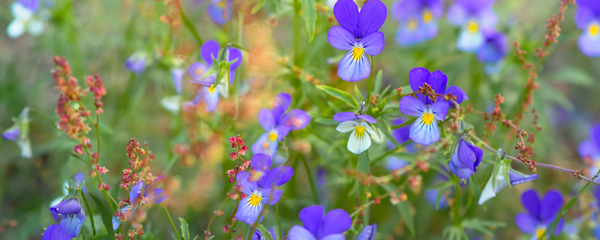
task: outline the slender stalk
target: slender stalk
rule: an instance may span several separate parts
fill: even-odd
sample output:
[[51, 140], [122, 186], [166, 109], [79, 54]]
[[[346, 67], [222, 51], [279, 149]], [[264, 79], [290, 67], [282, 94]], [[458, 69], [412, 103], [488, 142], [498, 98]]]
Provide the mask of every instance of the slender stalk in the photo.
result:
[[34, 109], [30, 108], [29, 107], [30, 112], [31, 112], [47, 122], [52, 125], [55, 126], [55, 122], [54, 122], [49, 118], [40, 112]]
[[225, 238], [225, 240], [229, 239], [230, 235], [231, 237], [232, 232], [236, 225], [239, 221], [235, 221], [231, 228], [230, 228], [228, 233]]
[[371, 97], [372, 85], [373, 71], [374, 61], [373, 56], [370, 56], [371, 61], [370, 62], [370, 68], [371, 73], [368, 80], [368, 89], [367, 102], [369, 102]]
[[301, 158], [310, 183], [311, 189], [315, 203], [315, 204], [319, 205], [319, 199], [317, 190], [314, 182], [313, 179], [310, 169], [304, 156], [300, 156], [300, 158]]
[[178, 240], [181, 240], [181, 238], [172, 219], [170, 214], [166, 206], [167, 205], [163, 205], [163, 207], [168, 217], [172, 227], [176, 235]]
[[91, 210], [89, 206], [88, 202], [85, 196], [85, 195], [81, 189], [80, 188], [79, 192], [81, 195], [83, 199], [88, 213], [90, 217], [91, 225], [93, 233], [92, 237], [96, 235], [95, 225]]
[[284, 237], [282, 235], [282, 230], [280, 218], [278, 204], [277, 202], [276, 206], [276, 210], [278, 225], [278, 232], [279, 238], [280, 238]]
[[[207, 226], [206, 230], [210, 232], [210, 228], [213, 222], [217, 215], [215, 214], [214, 213], [210, 220]], [[219, 207], [217, 211], [220, 211], [226, 203], [227, 201], [228, 203], [229, 198], [226, 198]]]
[[460, 226], [461, 221], [460, 216], [460, 179], [459, 181], [458, 177], [454, 176], [455, 188], [454, 208], [454, 218], [453, 222], [454, 226]]
[[300, 0], [293, 0], [294, 13], [293, 24], [293, 41], [294, 65], [296, 66], [300, 66], [300, 26], [301, 22], [300, 21], [300, 17], [301, 5]]

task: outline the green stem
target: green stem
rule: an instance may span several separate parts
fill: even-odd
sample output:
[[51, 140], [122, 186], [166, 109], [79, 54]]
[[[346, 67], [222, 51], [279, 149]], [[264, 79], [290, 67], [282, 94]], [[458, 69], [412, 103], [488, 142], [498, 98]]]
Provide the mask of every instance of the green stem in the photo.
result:
[[300, 17], [301, 5], [300, 0], [293, 0], [294, 13], [293, 24], [293, 41], [294, 65], [299, 66], [300, 66], [300, 26], [301, 22], [300, 21]]
[[50, 124], [56, 127], [55, 122], [54, 122], [49, 118], [40, 112], [34, 109], [30, 108], [29, 107], [30, 112], [31, 112], [36, 115]]
[[276, 206], [276, 210], [278, 225], [278, 233], [280, 240], [283, 236], [282, 235], [282, 230], [280, 218], [278, 204], [277, 202]]
[[225, 238], [225, 240], [229, 239], [229, 238], [231, 235], [233, 230], [238, 222], [239, 221], [235, 221], [231, 228], [230, 228], [228, 233]]
[[312, 193], [314, 198], [315, 204], [319, 205], [319, 199], [315, 184], [313, 180], [311, 172], [306, 160], [303, 155], [299, 157], [301, 158], [310, 183]]
[[371, 61], [370, 62], [371, 73], [368, 80], [368, 89], [367, 102], [371, 101], [370, 100], [372, 88], [373, 69], [374, 62], [373, 57], [374, 56], [370, 56]]
[[176, 235], [178, 240], [181, 240], [181, 238], [172, 219], [170, 214], [166, 206], [167, 205], [163, 205], [163, 207], [168, 217], [172, 227]]
[[80, 190], [79, 191], [84, 201], [85, 205], [87, 209], [87, 211], [90, 217], [91, 225], [93, 233], [93, 236], [97, 235], [96, 234], [95, 225], [92, 213], [87, 200], [84, 193]]
[[461, 222], [460, 215], [460, 179], [457, 178], [459, 177], [454, 176], [455, 188], [454, 210], [454, 220], [453, 222], [454, 226], [460, 226]]

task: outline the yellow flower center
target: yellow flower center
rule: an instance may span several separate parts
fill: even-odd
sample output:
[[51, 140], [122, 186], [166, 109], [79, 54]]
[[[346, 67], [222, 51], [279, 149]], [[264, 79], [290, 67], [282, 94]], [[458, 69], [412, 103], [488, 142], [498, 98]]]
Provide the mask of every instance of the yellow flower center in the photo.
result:
[[431, 125], [433, 123], [434, 115], [431, 113], [424, 113], [422, 118], [422, 122], [427, 125]]
[[546, 229], [542, 228], [538, 228], [536, 231], [536, 236], [538, 240], [542, 240], [546, 238], [543, 237], [543, 235]]
[[472, 20], [467, 23], [467, 27], [468, 31], [472, 32], [473, 33], [478, 31], [479, 27], [477, 22]]
[[215, 87], [214, 84], [211, 84], [211, 85], [208, 90], [211, 94], [212, 93], [215, 91]]
[[269, 136], [270, 140], [271, 141], [275, 141], [277, 139], [278, 135], [277, 133], [273, 132], [271, 132]]
[[429, 10], [425, 10], [423, 13], [423, 21], [426, 23], [428, 23], [432, 21], [433, 20], [433, 16], [431, 12]]
[[353, 47], [352, 52], [352, 58], [356, 61], [360, 60], [362, 57], [364, 53], [364, 48], [362, 47]]
[[413, 30], [417, 28], [418, 24], [418, 22], [414, 19], [410, 19], [407, 25], [407, 28], [408, 26], [409, 30]]
[[224, 7], [226, 2], [224, 1], [219, 1], [217, 5], [222, 8]]
[[360, 138], [364, 137], [365, 133], [365, 127], [360, 125], [358, 125], [355, 127], [356, 135], [359, 139]]
[[249, 204], [255, 207], [258, 206], [262, 199], [262, 196], [256, 193], [253, 193], [250, 197], [249, 203], [251, 203]]
[[600, 31], [600, 25], [595, 23], [592, 24], [591, 23], [588, 29], [588, 30], [590, 34], [590, 35], [595, 36], [599, 35]]

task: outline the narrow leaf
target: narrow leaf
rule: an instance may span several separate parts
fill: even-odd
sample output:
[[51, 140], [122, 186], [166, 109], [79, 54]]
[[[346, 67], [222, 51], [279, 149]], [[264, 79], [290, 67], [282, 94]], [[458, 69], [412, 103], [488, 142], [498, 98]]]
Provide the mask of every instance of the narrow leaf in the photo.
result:
[[334, 97], [339, 99], [343, 101], [350, 106], [354, 108], [358, 106], [356, 99], [355, 99], [348, 93], [339, 89], [331, 87], [324, 85], [316, 85], [317, 88]]
[[317, 16], [316, 5], [315, 0], [301, 0], [302, 4], [302, 8], [303, 16], [309, 36], [310, 36], [309, 41], [310, 43], [314, 39], [315, 27]]
[[181, 225], [181, 229], [182, 233], [181, 234], [184, 240], [191, 240], [190, 237], [189, 230], [189, 226], [187, 222], [186, 222], [184, 218], [179, 218]]
[[89, 194], [95, 203], [96, 203], [101, 214], [102, 220], [105, 228], [108, 235], [109, 239], [114, 240], [114, 232], [112, 222], [112, 218], [113, 214], [103, 202], [103, 201], [98, 198], [94, 195], [93, 194]]

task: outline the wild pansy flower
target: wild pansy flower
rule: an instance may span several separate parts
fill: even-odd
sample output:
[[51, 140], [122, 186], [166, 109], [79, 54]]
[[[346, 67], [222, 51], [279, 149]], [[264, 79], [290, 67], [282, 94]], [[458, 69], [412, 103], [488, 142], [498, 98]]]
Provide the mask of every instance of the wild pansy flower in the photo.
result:
[[473, 144], [466, 140], [461, 136], [460, 136], [453, 153], [451, 159], [448, 164], [449, 169], [460, 179], [468, 179], [472, 174], [476, 172], [476, 168], [480, 163], [482, 159], [483, 153], [482, 149], [473, 145]]
[[[130, 191], [129, 198], [129, 202], [130, 204], [120, 209], [112, 218], [113, 230], [117, 230], [122, 222], [127, 220], [141, 205], [148, 203], [160, 203], [164, 201], [168, 197], [164, 194], [164, 190], [159, 188], [154, 188], [148, 189], [148, 185], [144, 186], [144, 182], [140, 180], [137, 184], [132, 186]], [[141, 195], [142, 187], [144, 191], [143, 195]]]
[[333, 120], [337, 121], [342, 123], [337, 126], [336, 130], [342, 133], [352, 132], [348, 141], [347, 146], [348, 150], [353, 153], [359, 154], [368, 149], [371, 145], [371, 136], [376, 136], [377, 134], [371, 127], [368, 123], [378, 123], [372, 116], [366, 115], [357, 115], [352, 112], [341, 112], [334, 115]]
[[376, 231], [377, 227], [377, 225], [375, 222], [373, 225], [369, 225], [365, 226], [363, 230], [356, 238], [356, 240], [374, 240], [375, 238]]
[[68, 194], [65, 199], [56, 204], [51, 206], [49, 209], [55, 221], [60, 221], [60, 223], [51, 225], [43, 232], [43, 240], [70, 240], [73, 238], [78, 236], [82, 226], [86, 219], [84, 212], [76, 197], [76, 191], [83, 179], [83, 174], [77, 174], [73, 180], [72, 184], [68, 184]]
[[383, 33], [378, 31], [385, 21], [387, 14], [387, 7], [379, 0], [373, 0], [367, 1], [359, 11], [358, 7], [354, 1], [350, 0], [339, 0], [335, 5], [333, 11], [336, 18], [341, 26], [334, 26], [329, 30], [328, 37], [328, 41], [334, 48], [348, 52], [340, 61], [337, 74], [342, 79], [346, 81], [358, 81], [370, 76], [371, 68], [370, 62], [367, 55], [375, 56], [381, 52], [385, 45]]
[[[259, 230], [256, 230], [252, 237], [252, 240], [267, 240], [268, 238], [262, 235], [264, 234]], [[271, 227], [268, 232], [271, 238], [276, 240], [277, 238], [275, 234], [274, 229], [275, 228]]]
[[208, 5], [207, 12], [210, 18], [215, 24], [222, 25], [230, 21], [231, 20], [231, 16], [232, 0], [212, 0], [210, 4]]
[[343, 233], [351, 227], [352, 221], [348, 213], [341, 209], [336, 209], [329, 211], [324, 217], [324, 210], [322, 206], [314, 205], [302, 209], [299, 215], [300, 220], [302, 221], [304, 226], [295, 225], [289, 231], [288, 236], [290, 240], [340, 240], [345, 239]]
[[585, 32], [580, 36], [578, 42], [581, 52], [590, 57], [596, 57], [600, 56], [600, 2], [596, 0], [578, 0], [577, 3], [578, 7], [577, 11], [575, 15], [575, 21], [578, 28]]
[[[50, 207], [58, 204], [65, 198], [69, 195], [69, 191], [68, 189], [70, 185], [70, 180], [64, 182], [62, 190], [63, 190], [63, 196], [57, 198], [50, 203]], [[72, 180], [76, 188], [80, 186], [80, 185], [84, 179], [84, 177], [83, 173], [77, 173]], [[85, 194], [86, 190], [85, 185], [84, 187], [83, 185], [82, 190]]]
[[[411, 125], [409, 137], [415, 142], [424, 145], [428, 145], [439, 140], [440, 134], [436, 121], [444, 121], [449, 108], [454, 105], [451, 101], [438, 97], [435, 102], [431, 99], [436, 96], [429, 96], [429, 92], [424, 94], [419, 93], [415, 93], [416, 97], [410, 96], [404, 96], [399, 103], [399, 109], [403, 114], [417, 117], [416, 121]], [[455, 86], [451, 86], [446, 90], [447, 76], [438, 70], [432, 73], [425, 68], [413, 68], [409, 73], [409, 80], [411, 88], [414, 92], [419, 92], [421, 88], [433, 93], [444, 95], [451, 93], [456, 97], [455, 102], [459, 104], [464, 100], [468, 98], [462, 89]]]
[[32, 158], [32, 153], [31, 146], [29, 136], [29, 124], [30, 120], [28, 116], [29, 109], [26, 107], [21, 112], [17, 119], [13, 118], [14, 124], [10, 128], [5, 130], [2, 134], [2, 138], [13, 141], [15, 141], [21, 150], [21, 156], [25, 158]]
[[38, 18], [35, 14], [39, 8], [39, 0], [20, 0], [11, 4], [11, 12], [15, 18], [9, 24], [7, 28], [7, 35], [11, 38], [17, 38], [26, 32], [34, 36], [38, 36], [43, 32], [44, 28], [44, 22]]
[[[538, 179], [538, 174], [526, 175], [516, 171], [514, 171], [509, 165], [506, 169], [505, 166], [500, 165], [497, 169], [497, 174], [495, 180], [493, 179], [494, 175], [489, 179], [484, 188], [479, 199], [478, 204], [481, 205], [488, 200], [496, 196], [497, 193], [508, 185], [508, 181], [510, 181], [511, 186], [514, 186], [520, 184]], [[508, 168], [509, 172], [508, 175], [510, 179], [508, 180], [505, 177], [505, 172]]]
[[251, 158], [250, 171], [243, 171], [238, 173], [236, 177], [238, 186], [245, 196], [239, 203], [237, 212], [235, 216], [238, 220], [250, 225], [254, 224], [259, 216], [263, 209], [263, 204], [275, 205], [281, 197], [283, 190], [276, 189], [290, 180], [294, 173], [292, 167], [288, 166], [281, 166], [271, 169], [271, 156], [264, 154], [256, 154]]
[[488, 74], [496, 74], [500, 71], [502, 64], [502, 60], [508, 52], [508, 45], [506, 36], [502, 33], [491, 29], [484, 29], [483, 32], [484, 37], [484, 41], [477, 53], [479, 60], [487, 64], [485, 69]]
[[443, 9], [443, 0], [402, 0], [400, 1], [396, 1], [393, 6], [393, 13], [396, 19], [400, 20], [400, 24], [396, 37], [396, 41], [401, 45], [408, 46], [428, 40], [436, 36], [438, 29], [436, 18], [442, 17]]
[[589, 175], [594, 176], [600, 169], [600, 124], [595, 124], [590, 130], [589, 135], [590, 135], [589, 139], [584, 141], [580, 143], [578, 148], [578, 152], [581, 158], [591, 158], [591, 165], [589, 169]]
[[459, 37], [457, 45], [460, 50], [468, 52], [474, 52], [478, 50], [485, 41], [482, 29], [491, 29], [496, 25], [498, 18], [492, 7], [495, 0], [456, 0], [454, 4], [448, 9], [448, 19], [455, 25], [462, 27]]
[[[228, 84], [232, 84], [235, 78], [235, 74], [234, 70], [242, 63], [242, 55], [241, 51], [235, 48], [228, 48], [229, 54], [224, 54], [229, 56], [228, 61], [235, 61], [230, 66], [229, 76], [225, 74], [224, 78], [216, 87], [215, 85], [217, 74], [212, 74], [203, 78], [203, 77], [212, 65], [214, 60], [218, 58], [221, 48], [217, 42], [213, 40], [211, 40], [204, 43], [201, 48], [201, 55], [205, 63], [198, 62], [191, 65], [188, 70], [189, 75], [193, 78], [191, 82], [202, 86], [201, 87], [193, 101], [194, 106], [201, 101], [205, 101], [206, 105], [206, 109], [209, 113], [215, 111], [219, 100], [219, 95], [226, 98], [228, 95]], [[229, 82], [227, 81], [227, 77], [229, 77]]]
[[261, 135], [257, 141], [252, 146], [252, 150], [254, 154], [261, 153], [267, 154], [272, 158], [274, 158], [277, 152], [278, 142], [282, 141], [287, 134], [291, 131], [303, 129], [305, 127], [310, 123], [311, 118], [304, 110], [294, 109], [286, 113], [291, 103], [291, 96], [286, 93], [280, 93], [274, 99], [273, 110], [271, 110], [264, 108], [260, 110], [258, 117], [259, 122], [261, 125], [267, 132]]
[[145, 70], [146, 66], [150, 63], [148, 58], [147, 53], [146, 53], [142, 51], [138, 51], [133, 54], [127, 59], [125, 63], [125, 67], [130, 71], [136, 73], [141, 73]]
[[[563, 198], [558, 190], [549, 190], [541, 200], [535, 190], [531, 189], [522, 194], [521, 200], [523, 206], [527, 211], [527, 213], [519, 213], [516, 217], [516, 224], [524, 233], [532, 234], [532, 239], [539, 239], [546, 230], [552, 223], [554, 219], [562, 207], [563, 203]], [[562, 231], [564, 223], [564, 218], [561, 218], [556, 227], [553, 235], [559, 235]]]

